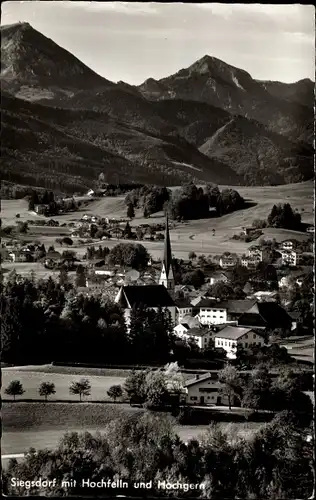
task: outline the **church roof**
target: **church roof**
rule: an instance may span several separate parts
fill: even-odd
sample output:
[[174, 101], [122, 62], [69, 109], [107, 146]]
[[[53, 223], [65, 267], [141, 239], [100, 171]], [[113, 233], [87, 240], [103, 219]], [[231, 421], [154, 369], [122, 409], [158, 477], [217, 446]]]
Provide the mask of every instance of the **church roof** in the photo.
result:
[[121, 288], [119, 297], [117, 301], [122, 307], [126, 307], [131, 308], [134, 306], [138, 306], [141, 304], [148, 307], [170, 307], [174, 306], [174, 302], [167, 290], [163, 285], [128, 286], [130, 285]]

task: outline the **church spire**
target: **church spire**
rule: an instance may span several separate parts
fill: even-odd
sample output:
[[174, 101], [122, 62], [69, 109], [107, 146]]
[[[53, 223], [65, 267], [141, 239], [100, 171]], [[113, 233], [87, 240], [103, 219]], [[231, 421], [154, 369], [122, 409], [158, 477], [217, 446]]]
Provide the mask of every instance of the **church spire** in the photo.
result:
[[165, 286], [168, 290], [172, 291], [174, 288], [174, 278], [172, 266], [172, 255], [170, 239], [168, 219], [168, 214], [166, 217], [165, 240], [164, 238], [164, 250], [163, 254], [162, 267], [160, 276], [159, 283]]
[[164, 250], [163, 261], [167, 275], [168, 275], [170, 268], [172, 265], [172, 258], [171, 247], [169, 229], [168, 220], [168, 216], [167, 214], [166, 219], [165, 235], [164, 244]]

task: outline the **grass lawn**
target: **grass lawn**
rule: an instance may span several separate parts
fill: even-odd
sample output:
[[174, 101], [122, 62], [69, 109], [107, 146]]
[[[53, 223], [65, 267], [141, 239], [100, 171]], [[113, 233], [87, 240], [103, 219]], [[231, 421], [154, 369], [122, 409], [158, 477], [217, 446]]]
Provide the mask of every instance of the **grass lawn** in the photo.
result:
[[44, 371], [32, 371], [27, 366], [27, 370], [11, 368], [6, 368], [2, 369], [2, 387], [1, 392], [2, 398], [10, 398], [4, 392], [4, 390], [12, 380], [19, 380], [22, 384], [25, 392], [21, 398], [26, 399], [40, 399], [38, 392], [38, 388], [42, 382], [53, 382], [55, 385], [56, 394], [48, 398], [51, 400], [65, 400], [78, 401], [80, 397], [69, 394], [69, 386], [73, 381], [77, 381], [84, 377], [89, 379], [91, 386], [91, 395], [84, 398], [87, 401], [91, 400], [108, 401], [107, 391], [113, 385], [121, 385], [125, 382], [125, 377], [111, 376], [101, 376], [89, 374], [86, 369], [82, 369], [81, 373], [47, 373], [47, 369]]

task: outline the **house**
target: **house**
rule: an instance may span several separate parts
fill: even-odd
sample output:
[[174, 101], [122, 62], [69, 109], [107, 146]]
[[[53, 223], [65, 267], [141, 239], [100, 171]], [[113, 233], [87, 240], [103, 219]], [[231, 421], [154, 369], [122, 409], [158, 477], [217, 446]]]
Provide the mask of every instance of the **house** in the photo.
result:
[[227, 269], [235, 267], [238, 262], [238, 260], [237, 256], [231, 255], [224, 255], [220, 257], [219, 264], [223, 269]]
[[222, 306], [222, 302], [207, 297], [203, 297], [196, 303], [195, 307], [199, 309], [198, 318], [202, 325], [221, 324], [227, 322], [227, 308], [224, 306]]
[[247, 257], [242, 257], [241, 262], [241, 264], [242, 266], [247, 268], [248, 269], [255, 269], [260, 261], [255, 257], [249, 256], [245, 256]]
[[255, 299], [237, 299], [235, 300], [230, 300], [222, 301], [221, 305], [227, 310], [227, 314], [226, 321], [224, 322], [228, 322], [237, 321], [240, 317], [240, 316], [250, 309], [255, 303]]
[[286, 240], [284, 240], [282, 241], [280, 246], [281, 250], [294, 250], [296, 248], [297, 244], [296, 240], [290, 239]]
[[46, 215], [49, 211], [49, 204], [38, 204], [34, 206], [34, 211], [38, 214]]
[[176, 312], [178, 323], [182, 323], [181, 322], [186, 315], [192, 315], [193, 311], [193, 308], [188, 299], [179, 299], [175, 301], [176, 307]]
[[279, 305], [276, 302], [264, 301], [255, 303], [249, 310], [239, 317], [238, 322], [238, 326], [258, 329], [263, 330], [268, 330], [281, 329], [290, 331], [292, 327], [292, 320], [288, 313]]
[[226, 274], [222, 272], [216, 271], [209, 276], [208, 281], [210, 285], [213, 285], [220, 282], [225, 284], [229, 283], [229, 280]]
[[298, 266], [302, 259], [302, 253], [297, 250], [281, 250], [280, 254], [281, 252], [282, 265], [286, 265], [294, 267]]
[[176, 315], [176, 307], [172, 298], [164, 285], [125, 286], [123, 285], [115, 298], [115, 302], [119, 304], [124, 310], [124, 315], [127, 327], [129, 327], [130, 321], [130, 317], [133, 307], [138, 307], [142, 305], [157, 311], [159, 307], [169, 310], [171, 316], [171, 320], [175, 323]]
[[185, 382], [186, 402], [189, 405], [206, 405], [210, 404], [217, 405], [223, 404], [224, 405], [228, 405], [228, 396], [227, 396], [221, 392], [222, 384], [218, 380], [218, 372], [212, 372], [205, 374], [201, 375], [197, 375], [193, 378]]
[[264, 340], [262, 336], [255, 332], [250, 328], [241, 327], [237, 326], [225, 326], [227, 327], [218, 332], [214, 334], [215, 348], [223, 348], [226, 352], [226, 356], [231, 359], [235, 359], [236, 357], [237, 347], [248, 348], [254, 346], [263, 346]]
[[248, 250], [247, 254], [249, 258], [256, 260], [257, 262], [261, 262], [265, 259], [267, 254], [267, 250], [263, 247], [257, 246], [258, 245], [253, 245], [249, 247]]
[[202, 349], [208, 347], [209, 342], [212, 337], [212, 332], [205, 328], [198, 327], [190, 328], [187, 323], [177, 325], [174, 329], [175, 334], [180, 338], [184, 340], [188, 340], [190, 339], [194, 340], [199, 348]]

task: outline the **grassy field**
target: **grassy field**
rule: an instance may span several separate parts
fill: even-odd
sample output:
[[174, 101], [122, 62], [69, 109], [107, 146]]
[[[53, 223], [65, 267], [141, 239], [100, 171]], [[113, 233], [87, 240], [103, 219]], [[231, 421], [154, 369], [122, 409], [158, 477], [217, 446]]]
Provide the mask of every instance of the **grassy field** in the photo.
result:
[[[196, 254], [219, 255], [228, 250], [241, 255], [253, 244], [231, 239], [234, 235], [240, 233], [242, 226], [251, 226], [253, 219], [266, 219], [273, 205], [282, 202], [289, 202], [293, 209], [297, 208], [302, 216], [302, 222], [313, 223], [314, 219], [313, 206], [313, 181], [283, 186], [253, 187], [235, 187], [240, 193], [252, 206], [218, 218], [210, 219], [205, 219], [176, 224], [170, 231], [173, 254], [178, 258], [187, 258], [190, 251], [194, 251]], [[60, 223], [74, 221], [80, 219], [84, 213], [104, 217], [115, 218], [126, 217], [126, 206], [124, 202], [125, 195], [113, 198], [109, 197], [93, 200], [87, 206], [74, 213], [69, 213], [55, 217]], [[2, 200], [2, 225], [15, 224], [15, 214], [20, 212], [20, 220], [35, 219], [43, 218], [43, 216], [28, 213], [26, 200]], [[69, 229], [57, 228], [37, 227], [31, 226], [31, 233], [24, 238], [30, 240], [38, 239], [47, 246], [54, 245], [56, 250], [61, 251], [65, 249], [56, 245], [55, 238], [65, 230], [65, 234]], [[288, 238], [303, 240], [308, 238], [309, 234], [280, 229], [267, 228], [263, 230], [263, 236], [267, 239], [275, 238], [278, 242]], [[132, 226], [147, 223], [157, 223], [165, 221], [162, 211], [145, 220], [140, 210], [136, 210], [136, 216], [131, 223]], [[142, 243], [154, 258], [161, 257], [164, 242], [156, 242], [144, 241]], [[72, 250], [76, 251], [80, 258], [86, 251], [86, 245], [80, 245], [75, 237]], [[121, 241], [127, 241], [115, 239], [101, 243], [111, 248]], [[212, 229], [216, 229], [213, 237]]]
[[[86, 431], [91, 432], [103, 432], [110, 421], [126, 414], [130, 415], [144, 411], [137, 408], [132, 408], [127, 405], [107, 405], [92, 403], [74, 403], [70, 404], [60, 403], [3, 403], [2, 414], [2, 426], [3, 430], [1, 451], [2, 455], [22, 453], [32, 446], [38, 449], [55, 447], [65, 432], [75, 431], [80, 432]], [[264, 424], [258, 423], [222, 423], [218, 424], [221, 429], [233, 437], [237, 435], [250, 436]], [[184, 442], [194, 438], [198, 438], [209, 429], [207, 425], [195, 426], [185, 426], [175, 425], [175, 431]]]
[[88, 375], [86, 370], [80, 374], [52, 373], [43, 372], [27, 370], [19, 370], [4, 368], [2, 371], [2, 384], [1, 395], [7, 399], [8, 397], [4, 392], [4, 390], [12, 380], [20, 380], [25, 391], [22, 397], [24, 399], [40, 399], [38, 392], [38, 388], [42, 382], [53, 382], [55, 385], [56, 394], [50, 397], [51, 400], [64, 400], [77, 401], [79, 397], [69, 394], [69, 387], [72, 382], [80, 380], [82, 377], [89, 378], [91, 386], [91, 395], [84, 398], [87, 401], [109, 401], [107, 394], [108, 389], [113, 385], [121, 385], [125, 382], [125, 377]]

